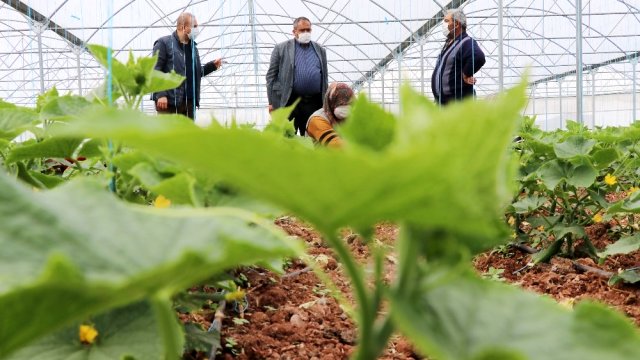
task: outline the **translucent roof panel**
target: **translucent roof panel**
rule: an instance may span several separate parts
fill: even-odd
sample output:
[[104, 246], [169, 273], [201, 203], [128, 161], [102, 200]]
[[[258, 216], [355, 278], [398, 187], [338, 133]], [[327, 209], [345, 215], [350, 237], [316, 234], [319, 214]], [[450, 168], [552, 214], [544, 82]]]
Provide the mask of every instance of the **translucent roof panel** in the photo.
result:
[[[3, 0], [0, 6], [0, 99], [32, 106], [39, 91], [55, 86], [63, 92], [80, 93], [97, 86], [104, 76], [104, 71], [83, 48], [83, 44], [96, 43], [111, 46], [117, 59], [125, 60], [131, 50], [135, 56], [150, 55], [155, 40], [174, 31], [176, 17], [183, 11], [193, 12], [203, 30], [197, 42], [203, 62], [222, 57], [228, 62], [220, 69], [203, 80], [201, 110], [226, 120], [234, 116], [264, 123], [268, 120], [265, 78], [273, 45], [292, 37], [292, 20], [300, 15], [310, 18], [313, 24], [313, 39], [327, 48], [330, 81], [342, 81], [369, 92], [373, 99], [393, 109], [398, 101], [397, 86], [402, 81], [409, 81], [430, 96], [430, 78], [444, 39], [440, 30], [442, 8], [461, 5], [467, 15], [469, 34], [476, 38], [487, 56], [487, 63], [478, 75], [477, 91], [479, 96], [490, 96], [500, 90], [499, 61], [498, 0], [310, 0], [222, 0], [218, 1], [204, 0], [28, 0], [21, 1]], [[503, 78], [506, 87], [518, 82], [524, 71], [530, 68], [531, 94], [535, 98], [575, 96], [576, 44], [576, 10], [573, 0], [503, 0]], [[589, 94], [591, 80], [596, 79], [595, 92], [601, 95], [632, 92], [633, 62], [640, 49], [640, 0], [583, 0], [582, 19], [583, 53], [585, 94]], [[147, 100], [143, 105], [144, 110], [153, 112], [153, 104]]]

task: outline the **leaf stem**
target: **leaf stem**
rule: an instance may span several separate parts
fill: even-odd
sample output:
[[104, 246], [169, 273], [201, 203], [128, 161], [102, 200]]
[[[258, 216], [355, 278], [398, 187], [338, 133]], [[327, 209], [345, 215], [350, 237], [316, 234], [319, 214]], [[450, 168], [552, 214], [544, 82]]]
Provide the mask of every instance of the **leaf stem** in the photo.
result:
[[161, 335], [164, 348], [164, 358], [167, 360], [174, 360], [182, 357], [183, 351], [184, 334], [183, 334], [181, 326], [177, 323], [176, 315], [173, 309], [171, 300], [169, 296], [158, 294], [150, 300], [158, 325]]

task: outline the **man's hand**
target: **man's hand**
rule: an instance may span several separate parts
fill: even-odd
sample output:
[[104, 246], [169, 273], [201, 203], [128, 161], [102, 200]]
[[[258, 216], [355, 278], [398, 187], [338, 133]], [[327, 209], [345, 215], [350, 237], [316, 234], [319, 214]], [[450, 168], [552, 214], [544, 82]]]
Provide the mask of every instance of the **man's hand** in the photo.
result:
[[216, 68], [217, 69], [218, 69], [222, 66], [223, 60], [222, 58], [219, 58], [213, 61], [213, 62]]
[[268, 110], [270, 114], [273, 110], [273, 105], [269, 104], [268, 106]]
[[477, 79], [475, 77], [471, 76], [466, 76], [463, 72], [462, 76], [463, 80], [466, 84], [473, 85], [477, 82]]
[[167, 110], [168, 105], [168, 101], [167, 97], [162, 97], [158, 99], [156, 105], [157, 110], [162, 110], [160, 111]]

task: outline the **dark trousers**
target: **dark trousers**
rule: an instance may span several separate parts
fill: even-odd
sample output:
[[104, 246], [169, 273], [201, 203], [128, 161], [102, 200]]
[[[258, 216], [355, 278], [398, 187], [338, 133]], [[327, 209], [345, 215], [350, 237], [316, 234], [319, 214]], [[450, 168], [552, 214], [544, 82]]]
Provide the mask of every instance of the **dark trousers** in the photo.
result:
[[289, 116], [289, 120], [293, 120], [296, 131], [299, 132], [300, 136], [304, 136], [306, 131], [306, 125], [308, 120], [313, 113], [323, 107], [323, 100], [321, 94], [306, 96], [300, 96], [294, 93], [292, 93], [286, 106], [290, 106], [300, 97], [300, 101]]
[[156, 103], [156, 111], [160, 114], [181, 114], [188, 117], [194, 121], [195, 115], [194, 108], [195, 108], [193, 100], [188, 99], [184, 101], [180, 104], [178, 106], [174, 106], [170, 103], [166, 110], [159, 110]]

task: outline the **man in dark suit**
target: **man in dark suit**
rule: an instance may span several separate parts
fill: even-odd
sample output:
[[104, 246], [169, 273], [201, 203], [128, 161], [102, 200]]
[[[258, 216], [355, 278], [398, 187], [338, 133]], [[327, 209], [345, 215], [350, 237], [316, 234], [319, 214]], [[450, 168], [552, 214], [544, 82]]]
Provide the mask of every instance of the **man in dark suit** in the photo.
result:
[[485, 55], [475, 40], [467, 34], [467, 18], [461, 9], [452, 9], [447, 11], [443, 23], [443, 33], [447, 39], [438, 59], [432, 77], [432, 90], [436, 103], [443, 105], [469, 97], [475, 97], [474, 86], [476, 82], [475, 74], [485, 63]]
[[293, 24], [293, 39], [277, 44], [272, 52], [269, 69], [266, 75], [267, 92], [270, 112], [278, 108], [291, 105], [300, 97], [300, 101], [289, 117], [290, 120], [294, 119], [294, 126], [301, 136], [305, 135], [306, 123], [312, 113], [323, 107], [323, 101], [328, 85], [328, 72], [326, 52], [320, 45], [315, 42], [311, 41], [311, 23], [309, 19], [304, 17], [298, 17]]

